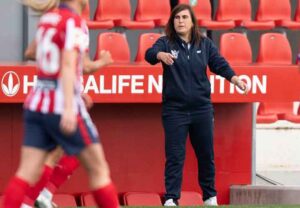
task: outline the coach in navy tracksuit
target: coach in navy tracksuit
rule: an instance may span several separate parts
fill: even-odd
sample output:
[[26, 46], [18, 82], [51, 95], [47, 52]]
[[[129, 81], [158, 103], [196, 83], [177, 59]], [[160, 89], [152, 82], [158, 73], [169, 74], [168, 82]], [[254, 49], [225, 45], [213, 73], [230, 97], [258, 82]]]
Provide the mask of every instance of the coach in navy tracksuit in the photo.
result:
[[220, 75], [235, 84], [247, 94], [247, 85], [237, 77], [225, 59], [219, 54], [218, 50], [210, 39], [201, 36], [197, 26], [197, 22], [194, 13], [189, 5], [181, 4], [175, 7], [172, 12], [166, 27], [166, 36], [159, 38], [153, 46], [147, 50], [145, 58], [150, 64], [156, 64], [161, 61], [163, 68], [163, 93], [162, 97], [163, 103], [162, 118], [165, 136], [165, 150], [166, 154], [165, 175], [166, 198], [165, 206], [175, 206], [180, 196], [183, 168], [185, 156], [185, 146], [188, 132], [198, 161], [198, 180], [203, 192], [203, 199], [207, 205], [217, 205], [215, 185], [215, 171], [213, 145], [213, 129], [214, 121], [213, 108], [210, 97], [211, 93], [210, 83], [206, 73], [207, 65], [214, 74]]

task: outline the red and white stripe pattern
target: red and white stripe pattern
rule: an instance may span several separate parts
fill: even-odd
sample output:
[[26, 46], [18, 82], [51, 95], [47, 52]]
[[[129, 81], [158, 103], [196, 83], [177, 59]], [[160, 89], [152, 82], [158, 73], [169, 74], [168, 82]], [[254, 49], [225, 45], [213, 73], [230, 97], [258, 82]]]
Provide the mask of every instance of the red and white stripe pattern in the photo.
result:
[[[83, 55], [88, 51], [89, 39], [88, 29], [85, 22], [77, 15], [66, 9], [57, 9], [45, 14], [42, 17], [38, 27], [37, 38], [37, 52], [38, 74], [38, 81], [27, 97], [24, 104], [24, 108], [34, 111], [44, 113], [50, 113], [61, 114], [63, 111], [64, 98], [61, 80], [59, 74], [61, 67], [60, 59], [62, 50], [78, 50], [78, 56], [77, 63], [76, 82], [74, 88], [75, 95], [73, 105], [75, 112], [78, 113], [79, 111], [86, 112], [85, 107], [80, 95], [81, 93], [81, 80], [83, 68]], [[59, 66], [57, 69], [54, 67]]]

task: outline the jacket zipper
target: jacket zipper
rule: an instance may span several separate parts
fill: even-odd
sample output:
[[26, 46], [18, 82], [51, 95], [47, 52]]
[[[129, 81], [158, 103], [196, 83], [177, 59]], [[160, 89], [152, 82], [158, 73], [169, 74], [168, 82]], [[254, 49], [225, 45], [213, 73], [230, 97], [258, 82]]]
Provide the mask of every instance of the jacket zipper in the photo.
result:
[[187, 84], [188, 84], [188, 95], [187, 104], [189, 107], [191, 100], [191, 82], [192, 84], [191, 75], [191, 68], [190, 53], [191, 45], [189, 49], [188, 44], [184, 44], [184, 47], [186, 52], [188, 63], [188, 67], [187, 71], [188, 75], [188, 80], [189, 80]]

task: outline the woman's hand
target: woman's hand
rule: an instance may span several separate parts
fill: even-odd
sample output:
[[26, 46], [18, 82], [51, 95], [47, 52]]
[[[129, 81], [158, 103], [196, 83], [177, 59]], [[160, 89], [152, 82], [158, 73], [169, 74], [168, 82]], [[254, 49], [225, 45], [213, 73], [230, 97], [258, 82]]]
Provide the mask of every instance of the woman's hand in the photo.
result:
[[238, 78], [237, 76], [233, 76], [231, 79], [231, 82], [236, 85], [239, 89], [243, 91], [243, 94], [247, 95], [246, 94], [248, 93], [249, 89], [246, 83]]
[[172, 65], [174, 62], [175, 57], [170, 53], [163, 52], [159, 52], [158, 54], [157, 52], [157, 59], [161, 61], [167, 65]]
[[248, 94], [249, 89], [247, 85], [244, 81], [240, 80], [238, 80], [236, 84], [236, 86], [239, 86], [237, 87], [243, 91], [245, 95]]

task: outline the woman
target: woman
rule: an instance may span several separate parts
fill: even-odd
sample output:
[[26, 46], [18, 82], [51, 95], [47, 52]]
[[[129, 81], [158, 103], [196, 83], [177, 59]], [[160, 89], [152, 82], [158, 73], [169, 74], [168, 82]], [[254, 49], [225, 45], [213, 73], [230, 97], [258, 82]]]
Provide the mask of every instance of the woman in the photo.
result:
[[36, 85], [29, 94], [24, 105], [25, 126], [24, 139], [21, 156], [20, 164], [15, 176], [11, 180], [6, 189], [3, 202], [4, 208], [19, 208], [30, 185], [35, 184], [39, 177], [47, 154], [59, 144], [67, 154], [77, 156], [87, 171], [93, 195], [98, 206], [103, 207], [115, 208], [119, 206], [116, 192], [109, 175], [109, 169], [105, 159], [102, 147], [99, 143], [97, 131], [92, 123], [84, 105], [80, 92], [83, 58], [87, 49], [87, 45], [83, 40], [86, 36], [84, 33], [84, 24], [80, 16], [82, 10], [87, 2], [86, 0], [62, 0], [62, 5], [57, 9], [51, 10], [42, 16], [40, 20], [36, 37], [37, 53], [38, 80]]
[[153, 46], [146, 51], [145, 59], [152, 65], [162, 62], [163, 72], [162, 118], [165, 136], [165, 153], [166, 157], [165, 172], [165, 186], [166, 190], [165, 199], [165, 206], [176, 206], [180, 197], [183, 167], [185, 156], [185, 146], [188, 133], [189, 134], [193, 148], [196, 154], [198, 163], [198, 180], [203, 193], [203, 200], [206, 205], [217, 205], [215, 185], [215, 170], [213, 146], [213, 125], [214, 121], [213, 108], [210, 97], [211, 93], [210, 84], [206, 70], [208, 65], [213, 73], [220, 75], [237, 86], [246, 93], [248, 90], [246, 84], [237, 77], [225, 59], [219, 54], [217, 49], [211, 40], [201, 35], [197, 26], [196, 18], [190, 6], [185, 4], [179, 4], [173, 9], [165, 30], [166, 36], [159, 38]]

